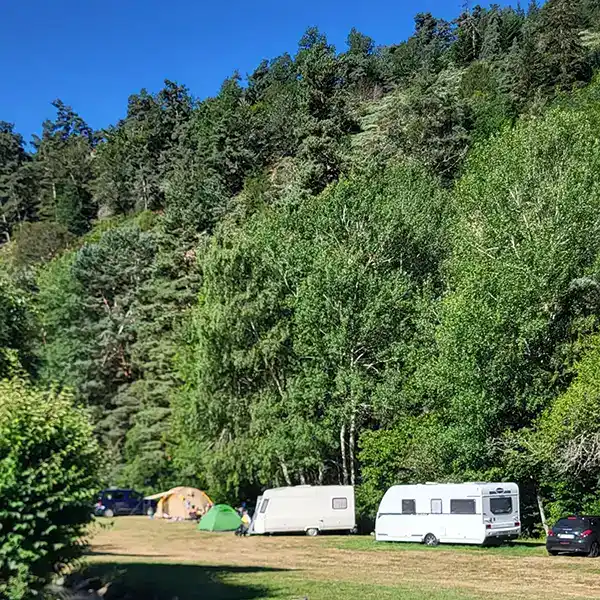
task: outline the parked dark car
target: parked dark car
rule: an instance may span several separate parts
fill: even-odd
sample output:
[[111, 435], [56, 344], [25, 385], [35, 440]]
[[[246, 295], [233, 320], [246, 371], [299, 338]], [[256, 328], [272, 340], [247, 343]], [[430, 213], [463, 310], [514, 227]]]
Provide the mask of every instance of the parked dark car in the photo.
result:
[[133, 515], [143, 515], [148, 514], [156, 508], [156, 502], [152, 501], [144, 500], [143, 495], [132, 489], [107, 489], [100, 492], [97, 499], [95, 510], [96, 515], [110, 518], [114, 516]]
[[546, 542], [546, 547], [549, 554], [556, 555], [562, 552], [584, 554], [590, 557], [596, 557], [600, 556], [600, 517], [592, 516], [570, 516], [561, 519], [549, 530]]

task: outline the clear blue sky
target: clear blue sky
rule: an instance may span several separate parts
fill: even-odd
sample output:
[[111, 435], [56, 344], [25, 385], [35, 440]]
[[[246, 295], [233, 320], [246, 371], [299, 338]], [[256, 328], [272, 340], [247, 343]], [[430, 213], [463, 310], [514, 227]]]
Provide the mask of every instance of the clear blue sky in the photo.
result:
[[[0, 0], [0, 71], [3, 85], [0, 95], [0, 120], [13, 122], [26, 139], [39, 130], [43, 119], [54, 116], [50, 101], [58, 97], [70, 105], [93, 127], [100, 128], [124, 116], [128, 96], [144, 87], [151, 91], [159, 90], [165, 77], [187, 85], [195, 96], [202, 98], [216, 93], [222, 81], [237, 68], [243, 76], [252, 71], [262, 58], [271, 58], [286, 51], [293, 53], [304, 30], [309, 26], [317, 25], [338, 48], [342, 49], [348, 32], [353, 26], [374, 38], [377, 44], [397, 43], [411, 34], [414, 13], [429, 11], [440, 17], [452, 19], [460, 12], [464, 0], [300, 0], [292, 3], [284, 0], [169, 0]], [[496, 0], [501, 5], [511, 4], [510, 0]]]

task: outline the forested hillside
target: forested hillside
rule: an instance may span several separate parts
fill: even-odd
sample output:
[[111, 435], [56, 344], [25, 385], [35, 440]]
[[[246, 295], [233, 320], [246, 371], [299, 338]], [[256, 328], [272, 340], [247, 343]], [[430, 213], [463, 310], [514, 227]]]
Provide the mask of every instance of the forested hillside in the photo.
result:
[[198, 100], [182, 85], [168, 80], [157, 94], [142, 90], [128, 98], [126, 118], [105, 130], [95, 132], [70, 106], [56, 99], [56, 119], [45, 123], [31, 150], [11, 124], [0, 121], [0, 377], [27, 376], [37, 384], [67, 386], [91, 412], [102, 449], [105, 482], [156, 491], [172, 484], [194, 484], [221, 500], [251, 497], [264, 486], [338, 482], [357, 484], [362, 514], [371, 516], [385, 488], [393, 483], [493, 479], [516, 480], [521, 486], [527, 527], [567, 510], [600, 511], [600, 82], [593, 79], [600, 66], [600, 4], [595, 0], [549, 0], [543, 7], [470, 9], [451, 22], [419, 13], [410, 39], [385, 48], [353, 29], [343, 50], [334, 48], [320, 31], [308, 28], [295, 53], [265, 60], [249, 76], [230, 75], [215, 98]]

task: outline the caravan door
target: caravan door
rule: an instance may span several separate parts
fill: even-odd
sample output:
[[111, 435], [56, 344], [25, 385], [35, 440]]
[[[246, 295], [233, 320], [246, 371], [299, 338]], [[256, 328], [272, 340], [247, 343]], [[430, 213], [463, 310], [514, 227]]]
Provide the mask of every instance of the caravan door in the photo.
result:
[[266, 525], [266, 511], [270, 500], [263, 495], [259, 497], [252, 521], [251, 532], [259, 534], [263, 534], [267, 532]]
[[262, 499], [262, 495], [257, 497], [256, 503], [248, 530], [248, 534], [251, 534], [255, 532], [255, 525], [257, 517], [261, 504]]

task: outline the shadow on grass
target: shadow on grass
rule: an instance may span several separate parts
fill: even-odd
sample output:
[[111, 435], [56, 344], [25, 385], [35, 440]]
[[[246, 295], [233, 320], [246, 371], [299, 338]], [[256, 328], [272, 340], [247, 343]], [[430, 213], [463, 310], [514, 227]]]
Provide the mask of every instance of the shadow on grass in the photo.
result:
[[91, 550], [85, 553], [86, 556], [114, 556], [136, 558], [151, 558], [157, 560], [164, 558], [168, 558], [168, 555], [152, 553], [141, 553], [137, 552], [133, 553], [128, 553], [120, 551], [110, 552], [112, 551], [97, 551]]
[[268, 589], [262, 586], [244, 583], [244, 577], [253, 574], [275, 572], [284, 570], [258, 567], [188, 565], [161, 563], [104, 563], [89, 566], [85, 571], [85, 577], [98, 578], [104, 583], [111, 582], [110, 597], [131, 600], [171, 600], [175, 597], [179, 600], [250, 600], [270, 597]]
[[523, 547], [530, 548], [545, 547], [545, 540], [528, 540], [524, 541], [515, 541], [507, 545], [510, 547], [512, 546], [515, 547]]

